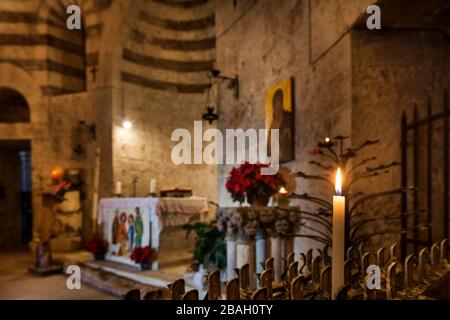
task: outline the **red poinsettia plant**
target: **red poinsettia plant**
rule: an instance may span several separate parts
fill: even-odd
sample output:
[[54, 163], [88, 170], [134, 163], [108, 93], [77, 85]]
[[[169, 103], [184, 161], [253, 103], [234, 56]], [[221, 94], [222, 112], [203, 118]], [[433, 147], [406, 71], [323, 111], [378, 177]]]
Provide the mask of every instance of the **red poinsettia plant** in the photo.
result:
[[134, 249], [130, 257], [133, 261], [139, 264], [149, 264], [156, 260], [157, 256], [157, 252], [156, 249], [149, 247], [151, 246], [147, 246], [145, 247], [138, 247]]
[[257, 203], [262, 205], [266, 205], [272, 195], [276, 194], [281, 187], [286, 185], [282, 177], [278, 173], [274, 175], [261, 175], [261, 168], [268, 168], [269, 165], [260, 163], [252, 164], [245, 162], [241, 166], [232, 168], [226, 183], [226, 188], [231, 195], [234, 201], [244, 202], [246, 198], [249, 204]]
[[93, 236], [86, 244], [86, 250], [92, 253], [95, 258], [103, 258], [108, 248], [108, 242], [100, 237], [98, 236]]

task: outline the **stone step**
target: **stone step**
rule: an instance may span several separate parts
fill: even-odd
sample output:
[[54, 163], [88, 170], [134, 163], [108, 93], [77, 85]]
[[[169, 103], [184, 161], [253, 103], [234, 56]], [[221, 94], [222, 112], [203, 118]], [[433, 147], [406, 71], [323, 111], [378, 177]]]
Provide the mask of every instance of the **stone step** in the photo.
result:
[[[101, 270], [102, 269], [91, 268], [85, 265], [81, 266], [82, 282], [98, 289], [118, 297], [123, 298], [126, 293], [134, 289], [138, 289], [141, 293], [141, 297], [143, 297], [149, 293], [157, 293], [160, 288], [155, 287], [142, 284], [116, 275], [112, 273]], [[168, 298], [168, 290], [166, 289], [162, 291], [162, 295], [160, 298]]]
[[183, 265], [188, 266], [192, 260], [192, 253], [184, 251], [174, 251], [167, 254], [160, 253], [158, 257], [158, 261], [159, 269], [163, 269], [170, 268]]
[[194, 289], [199, 290], [199, 295], [202, 299], [206, 293], [202, 288], [197, 288], [191, 276], [186, 276], [185, 272], [189, 264], [183, 261], [191, 262], [191, 254], [184, 252], [177, 252], [173, 254], [163, 256], [162, 266], [160, 265], [160, 271], [142, 271], [137, 267], [107, 260], [93, 261], [91, 254], [85, 251], [79, 251], [71, 253], [55, 253], [54, 258], [64, 265], [64, 270], [70, 265], [74, 264], [80, 266], [82, 277], [82, 282], [121, 298], [129, 291], [135, 289], [139, 289], [142, 297], [149, 292], [163, 291], [163, 298], [168, 298], [168, 285], [178, 279], [184, 278], [186, 282], [186, 291]]
[[[114, 276], [120, 278], [117, 285], [118, 287], [116, 295], [122, 296], [124, 294], [124, 290], [128, 291], [132, 289], [137, 289], [142, 288], [141, 293], [160, 289], [167, 290], [169, 284], [179, 279], [184, 278], [184, 274], [178, 274], [161, 271], [141, 271], [139, 268], [110, 261], [105, 260], [101, 261], [91, 261], [83, 263], [84, 268], [89, 268], [91, 273], [96, 270], [98, 273], [98, 279], [94, 278], [92, 285], [97, 286], [95, 282], [99, 282], [99, 286], [105, 287], [105, 290], [113, 290], [108, 288], [109, 284], [104, 284], [101, 280], [104, 278], [109, 278], [114, 279]], [[199, 289], [199, 297], [203, 297], [206, 293], [203, 289], [197, 288], [186, 278], [186, 291], [194, 289]], [[121, 289], [122, 285], [126, 289]]]

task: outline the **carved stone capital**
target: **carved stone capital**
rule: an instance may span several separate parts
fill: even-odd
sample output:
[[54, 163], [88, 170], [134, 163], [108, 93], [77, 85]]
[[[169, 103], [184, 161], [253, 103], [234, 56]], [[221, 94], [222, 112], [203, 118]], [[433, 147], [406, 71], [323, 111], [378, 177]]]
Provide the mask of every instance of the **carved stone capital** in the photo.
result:
[[230, 239], [237, 239], [245, 241], [254, 239], [257, 233], [266, 234], [275, 237], [282, 236], [294, 233], [298, 228], [300, 221], [300, 215], [298, 212], [281, 209], [274, 207], [241, 207], [239, 208], [219, 208], [217, 215], [217, 219], [219, 230], [224, 231]]

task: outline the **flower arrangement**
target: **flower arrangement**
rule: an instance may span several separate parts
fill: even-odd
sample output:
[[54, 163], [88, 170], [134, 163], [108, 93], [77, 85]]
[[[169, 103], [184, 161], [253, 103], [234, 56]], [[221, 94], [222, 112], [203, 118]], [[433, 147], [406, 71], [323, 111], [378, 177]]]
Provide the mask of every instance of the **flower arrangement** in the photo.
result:
[[86, 244], [86, 250], [87, 250], [92, 253], [94, 257], [96, 260], [103, 259], [108, 247], [108, 242], [105, 240], [97, 236], [93, 236]]
[[56, 184], [54, 186], [55, 194], [60, 197], [64, 197], [64, 195], [67, 191], [71, 190], [71, 185], [68, 181], [64, 180], [63, 180]]
[[261, 168], [269, 167], [269, 165], [257, 163], [253, 164], [246, 162], [239, 167], [232, 169], [226, 183], [226, 188], [231, 194], [233, 200], [242, 203], [247, 199], [248, 204], [268, 205], [267, 204], [271, 196], [277, 193], [280, 188], [286, 184], [280, 174], [270, 175], [261, 175]]
[[156, 249], [149, 247], [151, 246], [148, 246], [144, 247], [136, 247], [133, 251], [130, 257], [133, 262], [140, 264], [142, 270], [150, 269], [149, 268], [151, 264], [151, 263], [155, 261], [157, 257], [157, 253]]

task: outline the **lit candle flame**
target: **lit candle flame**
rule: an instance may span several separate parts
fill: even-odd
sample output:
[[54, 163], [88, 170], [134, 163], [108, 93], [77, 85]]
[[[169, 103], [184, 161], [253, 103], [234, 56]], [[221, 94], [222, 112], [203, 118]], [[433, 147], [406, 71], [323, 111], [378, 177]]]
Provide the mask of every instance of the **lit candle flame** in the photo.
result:
[[54, 179], [58, 179], [60, 175], [60, 172], [57, 170], [55, 169], [51, 171], [51, 178]]
[[279, 193], [282, 194], [286, 194], [289, 192], [283, 187], [282, 186], [279, 190]]
[[326, 137], [325, 140], [326, 143], [329, 143], [330, 142], [330, 138], [328, 137]]
[[337, 196], [342, 194], [342, 175], [341, 170], [339, 167], [337, 170], [335, 182], [335, 188]]

